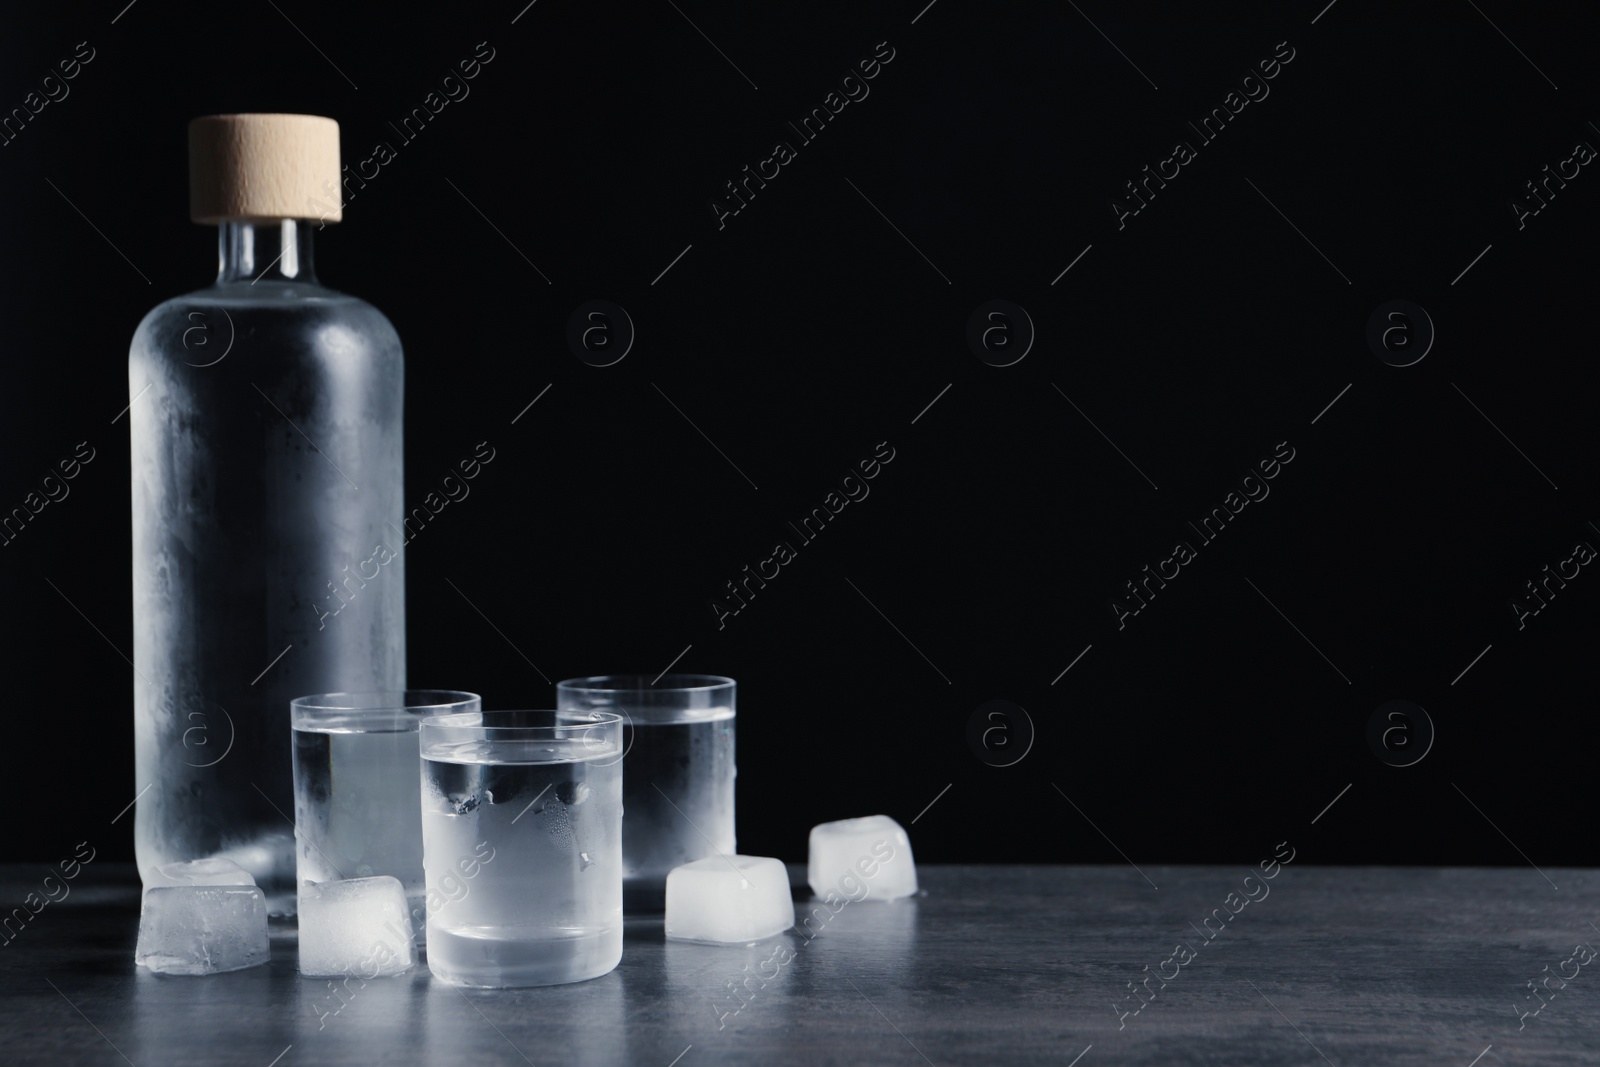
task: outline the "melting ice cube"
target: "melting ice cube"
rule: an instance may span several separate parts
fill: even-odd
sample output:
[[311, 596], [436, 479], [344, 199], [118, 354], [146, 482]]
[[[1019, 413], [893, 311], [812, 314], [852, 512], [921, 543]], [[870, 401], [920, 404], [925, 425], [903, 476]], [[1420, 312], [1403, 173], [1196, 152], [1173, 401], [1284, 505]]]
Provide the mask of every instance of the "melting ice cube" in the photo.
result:
[[773, 936], [794, 926], [795, 917], [787, 873], [782, 862], [774, 858], [737, 855], [716, 855], [676, 867], [669, 872], [666, 882], [665, 936], [672, 939], [743, 944]]
[[354, 975], [363, 979], [402, 974], [415, 963], [411, 922], [403, 885], [393, 876], [376, 876], [301, 885], [298, 897], [299, 971], [306, 976], [331, 976]]
[[819, 824], [813, 827], [809, 837], [808, 881], [815, 894], [824, 898], [830, 893], [852, 900], [892, 900], [916, 894], [918, 887], [916, 871], [908, 836], [903, 828], [889, 816], [876, 815]]
[[241, 969], [267, 963], [270, 954], [267, 927], [267, 909], [262, 891], [255, 886], [219, 885], [174, 885], [149, 887], [144, 897], [134, 962], [159, 974], [202, 975]]

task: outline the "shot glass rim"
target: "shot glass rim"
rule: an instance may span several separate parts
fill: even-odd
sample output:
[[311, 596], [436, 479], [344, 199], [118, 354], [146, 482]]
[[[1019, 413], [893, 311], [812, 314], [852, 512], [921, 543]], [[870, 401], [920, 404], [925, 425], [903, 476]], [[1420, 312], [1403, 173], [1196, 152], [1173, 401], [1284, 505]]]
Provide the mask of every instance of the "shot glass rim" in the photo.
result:
[[[290, 700], [290, 725], [294, 731], [312, 733], [418, 732], [423, 716], [455, 710], [465, 713], [475, 707], [481, 708], [482, 698], [477, 694], [464, 691], [431, 689], [395, 689], [312, 694]], [[406, 703], [407, 697], [414, 698], [416, 702]]]
[[601, 767], [619, 763], [627, 753], [623, 743], [623, 716], [615, 712], [549, 709], [490, 709], [489, 714], [506, 711], [547, 713], [554, 718], [550, 723], [531, 726], [486, 726], [482, 725], [483, 710], [428, 717], [421, 720], [418, 730], [420, 755], [425, 759], [439, 758], [429, 753], [456, 743], [480, 741], [492, 745], [514, 745], [554, 740], [559, 729], [587, 734], [592, 730], [599, 729], [612, 735], [616, 741], [615, 751], [596, 752], [578, 761]]
[[443, 730], [470, 729], [490, 735], [488, 740], [516, 740], [536, 738], [554, 729], [564, 729], [621, 726], [625, 717], [620, 713], [602, 710], [552, 709], [488, 709], [487, 714], [508, 712], [535, 712], [570, 717], [572, 721], [557, 721], [535, 726], [483, 726], [482, 721], [485, 709], [426, 716], [420, 720], [420, 726], [429, 728], [431, 733]]
[[[556, 689], [574, 693], [601, 693], [610, 694], [633, 693], [696, 693], [735, 688], [737, 684], [732, 677], [694, 673], [671, 673], [658, 675], [653, 683], [648, 674], [628, 673], [612, 673], [577, 677], [563, 680], [557, 683]], [[628, 681], [634, 685], [598, 684], [611, 681]], [[693, 679], [697, 684], [669, 684], [673, 682], [680, 683]]]
[[[403, 688], [332, 692], [304, 695], [290, 699], [291, 714], [307, 713], [316, 718], [320, 713], [339, 714], [423, 712], [477, 702], [481, 708], [482, 697], [478, 694], [466, 691], [442, 689]], [[407, 701], [408, 697], [428, 698], [450, 698]], [[397, 698], [359, 702], [363, 698]]]

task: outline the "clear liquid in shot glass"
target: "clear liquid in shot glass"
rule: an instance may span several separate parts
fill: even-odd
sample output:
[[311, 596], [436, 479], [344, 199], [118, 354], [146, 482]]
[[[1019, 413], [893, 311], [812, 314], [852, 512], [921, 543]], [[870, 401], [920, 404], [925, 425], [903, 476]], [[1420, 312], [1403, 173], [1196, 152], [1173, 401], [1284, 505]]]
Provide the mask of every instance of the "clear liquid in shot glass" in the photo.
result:
[[568, 736], [518, 742], [472, 740], [423, 746], [422, 784], [424, 863], [428, 893], [427, 952], [429, 967], [438, 978], [457, 985], [491, 987], [557, 984], [594, 978], [615, 968], [622, 954], [622, 753], [616, 735], [597, 745], [593, 737]]

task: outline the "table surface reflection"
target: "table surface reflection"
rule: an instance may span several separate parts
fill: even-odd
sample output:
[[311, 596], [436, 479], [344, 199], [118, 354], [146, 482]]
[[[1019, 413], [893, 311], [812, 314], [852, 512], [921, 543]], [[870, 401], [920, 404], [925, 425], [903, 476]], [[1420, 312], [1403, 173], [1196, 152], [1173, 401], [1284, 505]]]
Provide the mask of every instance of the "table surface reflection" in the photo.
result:
[[[69, 893], [0, 936], [0, 1063], [13, 1064], [257, 1065], [410, 1063], [627, 1065], [780, 1064], [1407, 1064], [1600, 1064], [1600, 959], [1585, 967], [1575, 945], [1600, 946], [1600, 872], [1590, 870], [1329, 868], [1290, 866], [1244, 902], [1244, 867], [924, 867], [920, 897], [895, 904], [845, 903], [834, 913], [800, 889], [796, 911], [812, 925], [753, 947], [721, 948], [665, 941], [659, 919], [629, 919], [622, 964], [606, 977], [566, 987], [466, 992], [430, 980], [427, 969], [341, 988], [297, 975], [293, 925], [274, 925], [272, 961], [262, 968], [203, 978], [157, 977], [132, 965], [139, 889], [131, 866], [97, 862], [85, 867]], [[43, 864], [0, 867], [0, 904], [19, 907], [49, 872]]]

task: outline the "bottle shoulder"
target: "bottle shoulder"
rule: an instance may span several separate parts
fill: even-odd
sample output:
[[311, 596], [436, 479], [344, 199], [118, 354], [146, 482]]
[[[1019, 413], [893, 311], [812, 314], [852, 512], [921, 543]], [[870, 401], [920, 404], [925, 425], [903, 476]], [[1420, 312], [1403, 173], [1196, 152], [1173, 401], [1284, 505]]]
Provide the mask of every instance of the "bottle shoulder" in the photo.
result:
[[272, 282], [263, 282], [258, 285], [247, 283], [232, 283], [208, 286], [168, 298], [151, 308], [141, 320], [141, 325], [159, 319], [184, 316], [191, 309], [225, 308], [252, 311], [286, 310], [330, 316], [351, 313], [388, 322], [387, 317], [376, 307], [362, 298], [317, 284]]
[[400, 340], [390, 320], [375, 305], [355, 296], [315, 284], [262, 282], [258, 285], [233, 283], [209, 286], [166, 299], [149, 310], [135, 329], [130, 348], [135, 357], [165, 352], [180, 354], [192, 364], [192, 355], [208, 346], [251, 335], [281, 345], [314, 349], [334, 345], [347, 351], [352, 341], [377, 353], [400, 353]]

